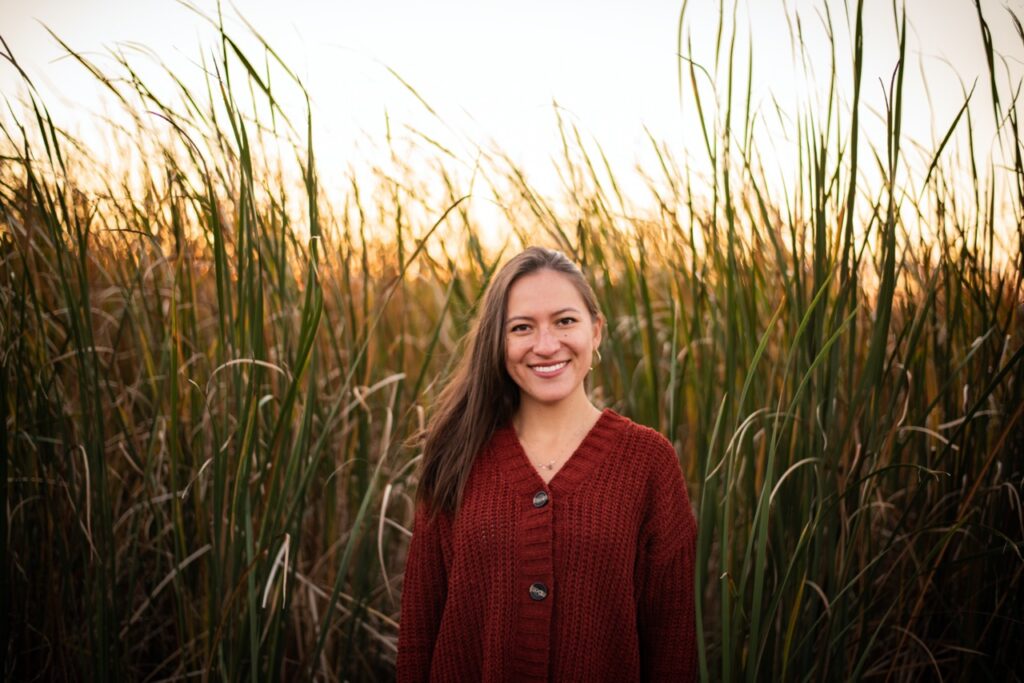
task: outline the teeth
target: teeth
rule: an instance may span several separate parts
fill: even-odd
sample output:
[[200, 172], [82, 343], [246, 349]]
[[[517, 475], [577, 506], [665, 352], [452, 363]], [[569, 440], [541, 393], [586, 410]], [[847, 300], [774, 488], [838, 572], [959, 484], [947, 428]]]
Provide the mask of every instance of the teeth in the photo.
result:
[[552, 365], [542, 366], [537, 365], [533, 366], [533, 369], [539, 372], [544, 373], [548, 373], [556, 371], [567, 365], [568, 361], [564, 361]]

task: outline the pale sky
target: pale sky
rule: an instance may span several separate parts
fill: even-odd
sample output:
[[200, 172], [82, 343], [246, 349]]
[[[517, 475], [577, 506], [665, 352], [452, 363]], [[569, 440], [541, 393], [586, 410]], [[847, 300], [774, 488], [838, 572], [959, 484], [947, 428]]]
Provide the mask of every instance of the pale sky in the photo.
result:
[[[643, 126], [682, 154], [701, 155], [701, 145], [689, 93], [680, 108], [677, 86], [676, 34], [680, 0], [520, 0], [515, 3], [486, 0], [383, 1], [243, 0], [223, 8], [236, 37], [246, 35], [236, 15], [241, 12], [300, 75], [313, 97], [320, 164], [344, 163], [363, 131], [376, 141], [383, 139], [385, 109], [393, 125], [407, 123], [444, 137], [446, 144], [494, 139], [542, 185], [555, 182], [548, 159], [561, 153], [551, 103], [554, 98], [583, 132], [601, 143], [615, 168], [629, 170], [637, 158], [651, 162]], [[197, 55], [217, 49], [215, 35], [196, 15], [174, 0], [0, 0], [0, 34], [43, 92], [57, 121], [73, 131], [84, 113], [98, 108], [95, 81], [77, 64], [66, 58], [41, 23], [100, 65], [114, 66], [102, 52], [141, 44], [172, 66], [179, 76], [202, 82]], [[956, 74], [968, 85], [979, 78], [979, 98], [987, 103], [987, 72], [974, 5], [970, 0], [907, 0], [912, 68], [908, 75], [905, 131], [923, 143], [938, 141], [962, 102]], [[798, 13], [816, 77], [825, 80], [829, 57], [820, 18], [825, 0], [740, 0], [738, 25], [752, 28], [754, 47], [754, 104], [768, 117], [772, 94], [786, 108], [810, 88], [793, 54], [786, 16]], [[897, 55], [890, 0], [866, 0], [864, 103], [878, 110]], [[712, 71], [718, 1], [689, 0], [683, 32], [692, 38], [694, 58]], [[1019, 75], [1024, 52], [1004, 6], [1024, 16], [1024, 0], [982, 0], [997, 45]], [[829, 0], [843, 61], [840, 69], [848, 69], [846, 3]], [[435, 108], [450, 128], [445, 132], [384, 66], [394, 69]], [[12, 67], [1, 63], [0, 87], [6, 96], [18, 93]], [[931, 105], [920, 85], [919, 63], [931, 86]], [[882, 123], [866, 121], [867, 135], [877, 135]], [[745, 37], [736, 50], [741, 66], [746, 60]], [[207, 14], [217, 6], [209, 0], [195, 0]], [[145, 72], [146, 56], [131, 57]], [[302, 120], [302, 108], [293, 102], [295, 119]], [[770, 140], [785, 149], [785, 139]]]

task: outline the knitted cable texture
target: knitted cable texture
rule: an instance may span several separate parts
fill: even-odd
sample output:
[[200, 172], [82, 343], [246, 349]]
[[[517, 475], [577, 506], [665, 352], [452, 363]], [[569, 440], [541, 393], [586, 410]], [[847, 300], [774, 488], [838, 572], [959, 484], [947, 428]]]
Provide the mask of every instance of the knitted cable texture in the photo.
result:
[[535, 681], [688, 681], [696, 677], [693, 573], [696, 527], [676, 453], [665, 437], [606, 408], [575, 452], [546, 486], [531, 464], [510, 425], [499, 429], [475, 461], [458, 514], [428, 516], [422, 504], [417, 508], [404, 579], [397, 668], [398, 682]]

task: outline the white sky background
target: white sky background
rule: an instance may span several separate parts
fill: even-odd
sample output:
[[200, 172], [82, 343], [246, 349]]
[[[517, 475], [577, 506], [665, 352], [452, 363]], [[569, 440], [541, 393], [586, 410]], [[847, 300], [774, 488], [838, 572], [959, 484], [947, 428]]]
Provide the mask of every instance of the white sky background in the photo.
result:
[[[439, 127], [384, 65], [393, 68], [436, 109], [449, 127], [445, 143], [493, 140], [523, 166], [541, 192], [556, 194], [557, 182], [550, 159], [562, 153], [551, 103], [555, 99], [584, 133], [600, 142], [626, 191], [641, 194], [641, 183], [630, 171], [638, 159], [654, 173], [644, 126], [681, 156], [703, 157], [703, 149], [688, 88], [681, 108], [677, 88], [676, 36], [681, 0], [521, 0], [515, 3], [486, 0], [383, 1], [243, 0], [223, 8], [235, 36], [246, 35], [235, 9], [251, 23], [302, 78], [313, 98], [316, 148], [325, 180], [336, 163], [346, 167], [359, 140], [383, 141], [385, 110], [390, 114], [393, 129], [403, 122], [433, 132]], [[102, 67], [114, 63], [100, 54], [130, 43], [145, 45], [183, 77], [203, 81], [197, 63], [200, 49], [217, 50], [215, 35], [195, 14], [173, 0], [0, 0], [0, 34], [43, 92], [58, 123], [76, 132], [88, 111], [99, 109], [96, 82], [45, 32], [42, 23]], [[963, 102], [957, 74], [968, 86], [978, 78], [980, 148], [985, 153], [992, 137], [987, 71], [974, 4], [971, 0], [907, 0], [911, 70], [907, 73], [904, 133], [933, 147]], [[814, 75], [824, 82], [830, 59], [820, 17], [825, 0], [739, 0], [737, 63], [745, 68], [747, 25], [754, 38], [754, 107], [774, 119], [771, 92], [785, 108], [797, 102], [808, 87], [801, 65], [795, 62], [786, 16], [800, 15]], [[882, 111], [882, 81], [888, 83], [897, 57], [892, 1], [866, 0], [864, 105]], [[1019, 79], [1024, 50], [1004, 7], [1024, 16], [1024, 0], [982, 0], [996, 43]], [[684, 32], [692, 38], [694, 58], [712, 71], [719, 2], [689, 0]], [[845, 2], [829, 0], [839, 43], [843, 84], [848, 82], [849, 53]], [[9, 98], [19, 91], [13, 68], [0, 63], [0, 89]], [[793, 148], [782, 136], [765, 136], [759, 144], [776, 146], [780, 164]], [[865, 116], [865, 135], [878, 141], [885, 128], [877, 117]], [[918, 63], [930, 85], [931, 104], [924, 95]], [[217, 6], [210, 0], [196, 0], [199, 7], [211, 15]], [[294, 101], [289, 108], [301, 123], [303, 107]], [[457, 149], [472, 161], [468, 142]], [[138, 54], [132, 61], [143, 66], [148, 59]]]

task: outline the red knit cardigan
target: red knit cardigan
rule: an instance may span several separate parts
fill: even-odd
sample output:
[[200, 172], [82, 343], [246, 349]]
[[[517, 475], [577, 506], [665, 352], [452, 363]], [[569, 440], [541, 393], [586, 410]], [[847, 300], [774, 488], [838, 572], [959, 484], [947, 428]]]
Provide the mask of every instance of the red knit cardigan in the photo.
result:
[[510, 425], [498, 430], [475, 461], [458, 514], [429, 516], [422, 504], [417, 509], [404, 579], [397, 667], [398, 682], [541, 681], [687, 681], [696, 677], [694, 598], [695, 522], [675, 451], [663, 436], [607, 409], [574, 453], [547, 486], [533, 468]]

